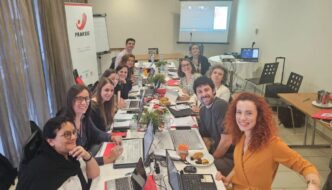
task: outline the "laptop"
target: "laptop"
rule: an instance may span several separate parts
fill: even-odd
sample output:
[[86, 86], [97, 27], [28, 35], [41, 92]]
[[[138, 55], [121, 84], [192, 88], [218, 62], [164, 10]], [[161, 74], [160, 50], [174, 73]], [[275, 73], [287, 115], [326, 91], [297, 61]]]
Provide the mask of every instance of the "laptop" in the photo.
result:
[[217, 188], [213, 177], [212, 174], [190, 174], [178, 173], [173, 161], [170, 157], [168, 152], [167, 150], [166, 157], [167, 168], [169, 183], [171, 186], [172, 190], [184, 190], [188, 189], [193, 190], [217, 190]]
[[121, 168], [128, 168], [135, 167], [136, 165], [137, 160], [142, 157], [144, 161], [144, 164], [147, 165], [149, 161], [149, 152], [154, 139], [153, 130], [153, 125], [151, 121], [150, 122], [147, 129], [147, 130], [144, 135], [143, 139], [141, 138], [123, 139], [122, 144], [124, 145], [122, 145], [124, 149], [122, 155], [117, 159], [113, 165], [114, 169]]
[[127, 99], [125, 100], [126, 104], [126, 107], [121, 109], [129, 111], [137, 112], [141, 111], [141, 107], [143, 106], [144, 100], [144, 95], [145, 91], [143, 90], [141, 90], [140, 93], [140, 99]]
[[258, 62], [259, 54], [259, 48], [241, 48], [241, 52], [240, 57], [243, 61], [252, 62]]
[[179, 144], [185, 144], [189, 145], [189, 150], [199, 150], [204, 149], [204, 147], [200, 140], [197, 132], [193, 130], [189, 129], [191, 130], [170, 130], [169, 132], [175, 149], [177, 148]]
[[147, 180], [147, 176], [142, 159], [140, 157], [133, 172], [131, 176], [115, 179], [109, 180], [105, 182], [105, 190], [141, 190], [143, 189], [145, 185]]

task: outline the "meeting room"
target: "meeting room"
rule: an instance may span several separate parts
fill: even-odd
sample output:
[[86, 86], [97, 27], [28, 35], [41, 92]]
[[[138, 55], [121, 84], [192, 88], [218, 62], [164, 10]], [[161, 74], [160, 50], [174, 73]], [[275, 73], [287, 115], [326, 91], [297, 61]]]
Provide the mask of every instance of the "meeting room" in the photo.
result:
[[272, 190], [332, 190], [332, 68], [328, 58], [332, 50], [332, 22], [327, 22], [332, 16], [332, 1], [324, 0], [277, 0], [64, 0], [2, 0], [0, 4], [0, 125], [0, 190], [121, 190], [182, 190], [186, 189], [237, 190], [247, 189]]

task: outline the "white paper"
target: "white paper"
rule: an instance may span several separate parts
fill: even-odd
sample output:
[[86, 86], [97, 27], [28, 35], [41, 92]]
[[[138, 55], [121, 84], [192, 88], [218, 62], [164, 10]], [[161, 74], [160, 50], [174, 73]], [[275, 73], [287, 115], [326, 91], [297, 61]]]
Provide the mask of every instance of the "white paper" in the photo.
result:
[[128, 121], [123, 121], [119, 122], [115, 121], [117, 122], [114, 122], [114, 128], [119, 127], [126, 127], [130, 126], [130, 121], [132, 120], [126, 120]]
[[114, 120], [131, 120], [135, 114], [121, 113], [116, 113], [114, 117]]
[[188, 117], [184, 117], [174, 118], [171, 126], [192, 126], [196, 124], [192, 117], [193, 116], [186, 116]]

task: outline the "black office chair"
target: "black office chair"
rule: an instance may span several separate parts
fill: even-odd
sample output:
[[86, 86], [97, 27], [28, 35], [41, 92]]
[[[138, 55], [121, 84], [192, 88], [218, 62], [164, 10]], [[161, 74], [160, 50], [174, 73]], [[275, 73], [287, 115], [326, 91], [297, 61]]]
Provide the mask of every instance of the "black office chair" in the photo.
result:
[[116, 69], [115, 66], [116, 56], [111, 59], [111, 64], [109, 68], [110, 69]]
[[35, 130], [28, 139], [23, 147], [23, 153], [22, 158], [19, 165], [19, 172], [18, 177], [19, 179], [21, 175], [24, 170], [27, 166], [30, 161], [39, 153], [41, 144], [42, 144], [43, 140], [41, 130]]
[[256, 92], [256, 86], [261, 85], [262, 85], [262, 94], [264, 94], [264, 90], [265, 84], [269, 84], [274, 83], [275, 77], [278, 67], [279, 63], [277, 62], [273, 62], [275, 63], [267, 63], [265, 64], [262, 72], [260, 77], [259, 78], [255, 78], [245, 79], [246, 81], [244, 89], [246, 89], [248, 81], [249, 82], [253, 84], [254, 84], [254, 92]]
[[0, 153], [0, 190], [9, 189], [11, 185], [14, 185], [15, 183], [15, 179], [17, 175], [17, 171], [10, 162], [7, 158]]
[[32, 134], [36, 131], [40, 131], [38, 132], [42, 133], [41, 129], [39, 127], [34, 121], [30, 120], [30, 124], [31, 134]]
[[[271, 106], [272, 107], [276, 107], [278, 116], [285, 126], [287, 125], [285, 120], [281, 115], [279, 112], [279, 107], [281, 107], [289, 109], [291, 117], [291, 124], [295, 134], [295, 127], [298, 125], [295, 125], [294, 114], [294, 109], [292, 106], [288, 105], [282, 101], [280, 99], [277, 94], [280, 93], [297, 93], [299, 90], [302, 83], [303, 77], [303, 76], [293, 72], [291, 72], [286, 85], [282, 84], [271, 84], [266, 86], [265, 93], [265, 97], [267, 101]], [[305, 117], [300, 114], [296, 114], [300, 116], [297, 116], [297, 117], [299, 121], [298, 123], [304, 123], [304, 118]]]

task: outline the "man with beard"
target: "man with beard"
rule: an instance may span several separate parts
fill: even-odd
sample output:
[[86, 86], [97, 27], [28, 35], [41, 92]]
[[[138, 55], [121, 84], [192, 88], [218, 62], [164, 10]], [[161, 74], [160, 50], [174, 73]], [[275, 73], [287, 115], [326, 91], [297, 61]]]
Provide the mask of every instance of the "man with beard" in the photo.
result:
[[197, 97], [201, 102], [203, 106], [201, 108], [199, 113], [200, 117], [200, 121], [199, 130], [202, 137], [206, 145], [209, 150], [213, 155], [215, 160], [215, 165], [218, 170], [222, 173], [226, 175], [232, 170], [233, 166], [233, 152], [234, 148], [232, 144], [232, 140], [231, 136], [225, 133], [224, 128], [223, 120], [228, 106], [227, 102], [215, 96], [216, 93], [214, 84], [212, 80], [205, 76], [197, 78], [194, 82], [193, 87]]

